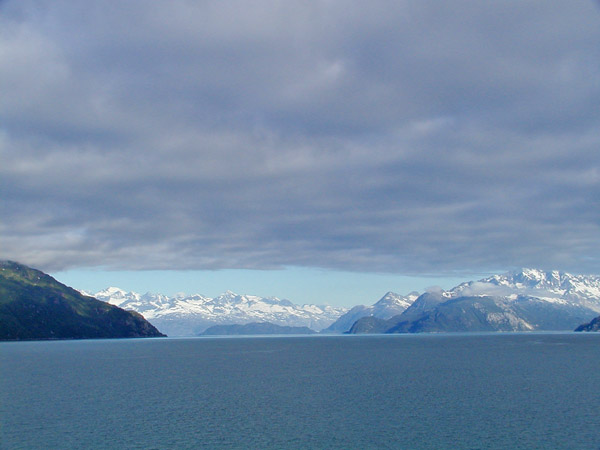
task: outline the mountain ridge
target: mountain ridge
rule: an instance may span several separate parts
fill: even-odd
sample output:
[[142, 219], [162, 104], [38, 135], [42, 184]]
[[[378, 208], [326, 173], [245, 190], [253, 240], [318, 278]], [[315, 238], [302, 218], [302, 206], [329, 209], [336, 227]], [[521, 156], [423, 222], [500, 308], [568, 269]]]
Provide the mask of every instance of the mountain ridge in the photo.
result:
[[476, 281], [464, 282], [449, 290], [438, 290], [424, 293], [418, 298], [404, 312], [385, 321], [363, 318], [354, 323], [349, 333], [400, 333], [466, 331], [522, 331], [545, 330], [571, 330], [577, 325], [594, 317], [600, 310], [600, 277], [593, 275], [575, 275], [558, 271], [545, 271], [534, 269], [523, 269], [499, 275], [495, 275]]
[[83, 294], [74, 289], [59, 282], [48, 274], [13, 261], [0, 261], [0, 340], [74, 339], [141, 337], [160, 337], [165, 336], [135, 311], [127, 311]]
[[574, 331], [579, 332], [600, 332], [600, 316], [593, 318], [589, 323], [585, 323], [577, 327]]
[[389, 291], [382, 298], [372, 305], [359, 305], [355, 306], [341, 316], [333, 323], [322, 332], [328, 333], [340, 333], [349, 330], [356, 321], [361, 318], [371, 316], [381, 319], [388, 319], [396, 315], [401, 313], [405, 310], [419, 297], [418, 293], [414, 291], [406, 295], [402, 295]]
[[[190, 295], [180, 294], [170, 297], [160, 294], [127, 292], [114, 286], [92, 295], [102, 300], [142, 313], [156, 326], [171, 335], [197, 335], [213, 325], [244, 324], [254, 322], [269, 322], [282, 326], [304, 326], [326, 333], [343, 333], [352, 330], [363, 332], [384, 332], [394, 327], [400, 332], [439, 331], [465, 330], [465, 324], [453, 326], [448, 317], [444, 326], [425, 319], [425, 315], [452, 299], [463, 298], [461, 302], [450, 303], [437, 311], [459, 318], [449, 307], [461, 308], [464, 314], [470, 314], [473, 329], [507, 330], [519, 331], [545, 329], [552, 330], [571, 330], [581, 323], [591, 320], [594, 311], [600, 314], [600, 277], [595, 275], [574, 275], [564, 272], [524, 268], [502, 274], [494, 275], [475, 281], [466, 281], [450, 289], [431, 289], [421, 294], [414, 292], [404, 295], [388, 292], [373, 305], [357, 305], [349, 309], [314, 305], [296, 305], [288, 300], [239, 294], [229, 291], [213, 298], [198, 294]], [[403, 322], [420, 321], [421, 327], [406, 324], [399, 327], [399, 315]], [[354, 325], [361, 319], [367, 320], [362, 327]], [[478, 317], [479, 323], [472, 322]]]
[[306, 327], [319, 331], [328, 326], [348, 310], [345, 308], [337, 308], [326, 305], [322, 306], [309, 304], [297, 305], [288, 300], [274, 297], [262, 297], [226, 291], [218, 296], [213, 298], [198, 294], [189, 295], [181, 294], [171, 297], [159, 294], [129, 292], [115, 287], [111, 287], [93, 294], [96, 298], [118, 306], [140, 312], [152, 323], [170, 336], [187, 336], [200, 334], [211, 326], [218, 325], [245, 324], [255, 322], [268, 322], [279, 326]]

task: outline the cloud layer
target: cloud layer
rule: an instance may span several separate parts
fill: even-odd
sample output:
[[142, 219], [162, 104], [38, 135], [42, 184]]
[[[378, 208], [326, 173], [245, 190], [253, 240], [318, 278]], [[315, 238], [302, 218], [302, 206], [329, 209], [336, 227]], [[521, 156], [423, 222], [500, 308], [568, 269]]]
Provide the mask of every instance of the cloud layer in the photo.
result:
[[486, 2], [463, 0], [441, 5], [438, 1], [335, 1], [118, 2], [100, 1], [87, 4], [62, 1], [10, 0], [0, 3], [0, 190], [1, 255], [51, 270], [95, 266], [117, 269], [187, 269], [311, 267], [418, 274], [447, 274], [529, 266], [598, 273], [600, 241], [600, 11], [593, 2]]

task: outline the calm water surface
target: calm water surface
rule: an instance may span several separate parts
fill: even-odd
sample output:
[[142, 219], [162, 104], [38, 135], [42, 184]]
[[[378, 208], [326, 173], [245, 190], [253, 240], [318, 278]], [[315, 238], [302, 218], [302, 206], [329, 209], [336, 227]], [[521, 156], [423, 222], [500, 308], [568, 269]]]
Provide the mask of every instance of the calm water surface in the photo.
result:
[[423, 335], [241, 338], [153, 339], [0, 343], [0, 448], [5, 449], [380, 449], [600, 449], [600, 334], [561, 334]]

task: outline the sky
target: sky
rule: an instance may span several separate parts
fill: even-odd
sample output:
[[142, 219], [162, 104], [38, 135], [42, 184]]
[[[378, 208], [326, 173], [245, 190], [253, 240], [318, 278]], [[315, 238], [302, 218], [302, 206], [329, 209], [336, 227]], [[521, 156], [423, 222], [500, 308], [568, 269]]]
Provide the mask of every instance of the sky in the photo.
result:
[[298, 303], [371, 304], [389, 290], [404, 293], [437, 285], [450, 289], [456, 282], [524, 267], [600, 274], [600, 6], [594, 1], [362, 1], [356, 0], [274, 1], [119, 1], [3, 0], [0, 6], [0, 257], [36, 267], [79, 289], [96, 290], [113, 285], [140, 292], [217, 294], [229, 289], [248, 294], [284, 297]]

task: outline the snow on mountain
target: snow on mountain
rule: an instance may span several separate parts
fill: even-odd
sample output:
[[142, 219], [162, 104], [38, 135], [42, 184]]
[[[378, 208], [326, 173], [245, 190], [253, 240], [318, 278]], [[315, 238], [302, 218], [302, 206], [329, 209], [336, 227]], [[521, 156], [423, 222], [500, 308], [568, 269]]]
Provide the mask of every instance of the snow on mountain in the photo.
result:
[[96, 298], [125, 309], [135, 310], [143, 315], [150, 322], [160, 330], [170, 336], [197, 335], [212, 325], [243, 324], [257, 322], [268, 322], [283, 326], [306, 327], [319, 331], [328, 326], [348, 310], [329, 306], [307, 305], [296, 305], [288, 300], [272, 297], [266, 298], [249, 295], [241, 295], [228, 291], [214, 298], [210, 298], [197, 294], [189, 296], [182, 294], [172, 297], [160, 294], [127, 292], [118, 288], [110, 287], [92, 295]]
[[517, 271], [493, 276], [476, 281], [465, 282], [447, 291], [439, 289], [427, 292], [414, 301], [403, 313], [386, 322], [362, 321], [351, 328], [357, 332], [428, 332], [455, 331], [519, 331], [542, 330], [571, 330], [586, 319], [592, 319], [600, 310], [600, 277], [595, 276], [573, 275], [557, 271], [544, 271], [533, 269], [524, 269]]
[[488, 296], [503, 297], [507, 300], [514, 300], [525, 297], [534, 298], [540, 301], [559, 304], [580, 306], [600, 312], [600, 277], [595, 275], [573, 275], [565, 272], [555, 271], [545, 271], [534, 269], [525, 268], [520, 270], [500, 275], [496, 275], [476, 281], [463, 283], [447, 292], [451, 298], [463, 296]]
[[369, 306], [363, 305], [355, 306], [328, 327], [325, 331], [333, 333], [342, 333], [349, 330], [354, 323], [361, 318], [371, 316], [381, 319], [388, 319], [405, 311], [420, 295], [416, 292], [412, 292], [405, 296], [400, 295], [392, 292], [388, 292], [378, 301], [374, 304]]
[[410, 306], [419, 296], [419, 292], [412, 292], [404, 296], [392, 292], [388, 292], [377, 302], [372, 306], [373, 310], [373, 315], [383, 318], [387, 315], [392, 314], [396, 314], [397, 309], [404, 310]]
[[122, 308], [139, 312], [145, 316], [151, 316], [152, 312], [165, 306], [170, 304], [170, 300], [166, 295], [147, 293], [142, 295], [138, 293], [126, 291], [116, 287], [110, 287], [93, 294], [88, 294], [98, 299]]
[[[592, 275], [574, 275], [557, 271], [544, 271], [533, 269], [523, 269], [518, 271], [493, 276], [476, 281], [465, 282], [449, 290], [431, 289], [420, 296], [402, 313], [386, 320], [370, 316], [360, 318], [350, 328], [350, 333], [396, 333], [474, 331], [521, 331], [544, 330], [572, 330], [578, 325], [595, 317], [600, 311], [600, 277]], [[342, 320], [343, 316], [330, 329]]]
[[[196, 335], [213, 325], [245, 324], [253, 322], [269, 322], [283, 326], [306, 326], [316, 331], [343, 332], [349, 330], [356, 321], [364, 317], [371, 317], [385, 320], [403, 314], [404, 320], [416, 320], [428, 311], [432, 311], [449, 301], [467, 297], [491, 297], [494, 301], [485, 303], [487, 322], [499, 324], [499, 329], [513, 329], [517, 330], [538, 329], [543, 326], [561, 330], [566, 316], [586, 316], [592, 311], [600, 313], [600, 277], [592, 275], [574, 275], [564, 272], [523, 269], [518, 271], [492, 276], [476, 281], [465, 282], [449, 290], [429, 291], [420, 296], [416, 291], [404, 296], [389, 292], [377, 302], [371, 306], [359, 305], [351, 309], [312, 305], [297, 305], [287, 300], [238, 294], [228, 291], [214, 298], [198, 295], [178, 294], [172, 297], [153, 293], [139, 294], [112, 287], [91, 295], [114, 305], [139, 312], [162, 332], [172, 336]], [[479, 307], [474, 302], [473, 309]], [[451, 311], [446, 304], [445, 310]], [[456, 309], [451, 312], [457, 314]]]

